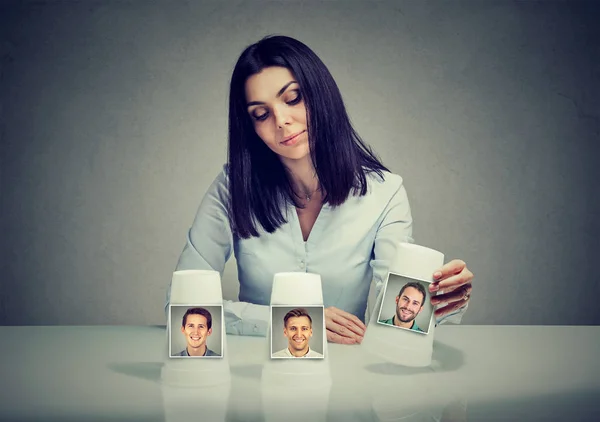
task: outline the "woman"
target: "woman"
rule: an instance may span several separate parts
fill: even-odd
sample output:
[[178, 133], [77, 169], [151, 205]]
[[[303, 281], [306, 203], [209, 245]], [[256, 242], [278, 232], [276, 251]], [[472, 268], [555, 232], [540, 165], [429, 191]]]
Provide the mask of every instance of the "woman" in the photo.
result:
[[[278, 272], [303, 271], [321, 274], [328, 341], [348, 344], [361, 343], [366, 328], [364, 322], [370, 284], [374, 279], [377, 295], [383, 286], [390, 260], [394, 258], [398, 242], [412, 242], [412, 217], [401, 177], [390, 173], [352, 128], [336, 83], [323, 63], [305, 44], [288, 37], [271, 35], [245, 49], [234, 68], [230, 87], [228, 163], [205, 194], [187, 238], [187, 242], [176, 269], [211, 269], [222, 272], [233, 250], [237, 260], [240, 285], [239, 302], [226, 301], [224, 307], [227, 333], [248, 335], [267, 335], [272, 276]], [[434, 305], [448, 304], [436, 310], [436, 318], [441, 322], [465, 309], [470, 295], [472, 274], [461, 260], [454, 260], [436, 271], [432, 291], [444, 292], [431, 300]]]

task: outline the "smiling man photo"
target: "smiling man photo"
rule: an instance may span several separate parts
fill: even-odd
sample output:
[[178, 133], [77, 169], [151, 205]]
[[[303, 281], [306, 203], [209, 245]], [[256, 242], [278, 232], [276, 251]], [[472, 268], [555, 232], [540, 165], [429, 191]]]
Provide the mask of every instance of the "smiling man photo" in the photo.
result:
[[427, 297], [425, 289], [421, 284], [414, 282], [409, 282], [403, 286], [395, 300], [396, 304], [396, 308], [395, 315], [388, 319], [380, 319], [379, 322], [385, 324], [391, 325], [420, 332], [424, 332], [416, 323], [415, 319], [423, 309], [423, 306]]
[[211, 314], [207, 309], [200, 307], [190, 308], [184, 314], [182, 321], [181, 331], [186, 340], [187, 344], [186, 348], [173, 356], [197, 357], [220, 356], [208, 348], [206, 344], [207, 339], [212, 333], [212, 318]]
[[291, 358], [295, 357], [316, 358], [322, 358], [323, 355], [313, 350], [308, 345], [313, 333], [312, 326], [312, 319], [308, 313], [304, 308], [297, 308], [289, 311], [284, 318], [284, 327], [283, 334], [288, 340], [288, 347], [272, 354], [272, 358]]

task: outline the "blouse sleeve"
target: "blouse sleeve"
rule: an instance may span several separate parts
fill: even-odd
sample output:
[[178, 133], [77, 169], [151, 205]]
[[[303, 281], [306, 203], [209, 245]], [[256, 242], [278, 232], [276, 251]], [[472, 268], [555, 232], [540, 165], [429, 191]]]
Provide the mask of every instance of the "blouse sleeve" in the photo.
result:
[[400, 176], [394, 176], [400, 179], [396, 190], [389, 201], [383, 212], [381, 222], [379, 226], [375, 237], [373, 258], [371, 264], [375, 286], [375, 298], [379, 297], [387, 277], [391, 261], [395, 258], [397, 245], [402, 242], [413, 243], [412, 232], [412, 217], [407, 195]]
[[[200, 269], [217, 271], [222, 275], [227, 261], [230, 257], [233, 249], [233, 237], [228, 216], [228, 200], [229, 196], [227, 171], [225, 166], [223, 171], [219, 174], [210, 187], [202, 200], [192, 225], [187, 234], [186, 243], [177, 263], [176, 270]], [[266, 336], [270, 314], [268, 306], [227, 300], [223, 300], [226, 334], [243, 335]], [[171, 284], [167, 290], [165, 310], [167, 312], [170, 301]]]

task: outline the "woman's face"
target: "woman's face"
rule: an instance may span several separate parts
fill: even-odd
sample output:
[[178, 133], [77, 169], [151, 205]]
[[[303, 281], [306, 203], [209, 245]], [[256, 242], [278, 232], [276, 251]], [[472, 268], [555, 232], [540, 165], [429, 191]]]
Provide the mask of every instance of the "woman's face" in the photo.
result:
[[304, 159], [309, 156], [309, 150], [307, 126], [307, 114], [304, 101], [300, 87], [289, 69], [282, 67], [268, 67], [247, 79], [245, 86], [247, 109], [257, 134], [272, 151], [279, 155], [282, 161], [299, 160]]

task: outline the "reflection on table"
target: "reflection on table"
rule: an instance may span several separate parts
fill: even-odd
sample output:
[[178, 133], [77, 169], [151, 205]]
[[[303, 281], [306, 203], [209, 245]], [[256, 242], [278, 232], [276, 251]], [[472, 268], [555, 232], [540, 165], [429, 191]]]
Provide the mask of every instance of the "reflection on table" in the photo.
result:
[[0, 327], [2, 339], [0, 420], [95, 421], [186, 421], [190, 420], [263, 421], [368, 421], [553, 420], [585, 421], [600, 420], [600, 366], [596, 363], [600, 350], [600, 327], [441, 326], [436, 331], [432, 366], [424, 368], [407, 368], [388, 363], [356, 346], [329, 344], [330, 387], [322, 380], [303, 380], [296, 374], [286, 383], [263, 382], [263, 371], [269, 360], [266, 338], [227, 336], [231, 382], [204, 388], [172, 387], [161, 384], [161, 373], [167, 352], [163, 327], [98, 327]]

